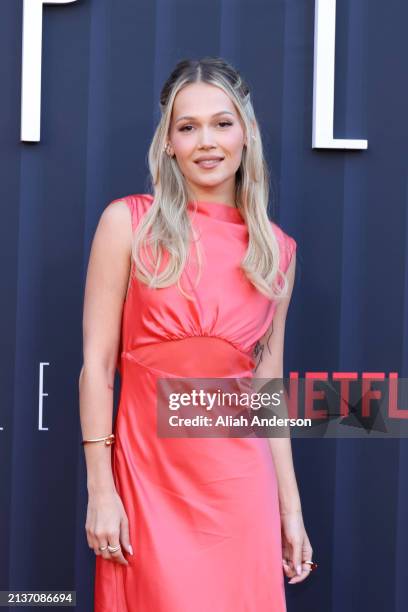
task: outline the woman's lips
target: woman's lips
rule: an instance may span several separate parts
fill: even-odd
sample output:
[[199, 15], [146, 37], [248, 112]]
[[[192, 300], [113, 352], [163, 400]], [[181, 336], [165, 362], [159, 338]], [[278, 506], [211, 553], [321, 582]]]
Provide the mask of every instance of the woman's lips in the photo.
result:
[[213, 159], [211, 160], [204, 160], [196, 162], [199, 167], [205, 169], [211, 169], [219, 165], [223, 160], [221, 159]]

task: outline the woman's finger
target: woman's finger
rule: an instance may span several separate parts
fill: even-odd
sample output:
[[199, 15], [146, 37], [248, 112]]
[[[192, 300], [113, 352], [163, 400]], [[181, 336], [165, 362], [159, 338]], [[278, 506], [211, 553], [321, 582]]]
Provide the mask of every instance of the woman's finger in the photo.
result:
[[97, 554], [101, 554], [100, 550], [97, 553], [98, 547], [98, 543], [93, 531], [91, 527], [90, 526], [88, 518], [87, 519], [85, 526], [86, 535], [89, 548], [93, 549], [96, 555]]
[[125, 565], [129, 565], [128, 561], [126, 559], [123, 554], [122, 548], [119, 541], [119, 537], [115, 538], [113, 543], [111, 543], [111, 542], [113, 538], [111, 538], [110, 542], [110, 546], [116, 548], [119, 546], [118, 550], [114, 551], [115, 552], [110, 551], [111, 560], [118, 563]]
[[303, 547], [302, 560], [303, 558], [302, 567], [302, 574], [299, 576], [293, 576], [289, 582], [289, 584], [293, 584], [305, 580], [309, 576], [312, 571], [309, 564], [305, 562], [312, 559], [313, 554], [313, 550], [309, 542]]
[[296, 575], [296, 573], [293, 569], [289, 560], [284, 558], [282, 560], [283, 568], [285, 573], [288, 578], [291, 578]]
[[98, 536], [97, 537], [97, 548], [99, 549], [100, 553], [104, 559], [109, 560], [111, 559], [111, 555], [108, 549], [109, 541], [107, 536], [105, 535], [100, 535]]
[[130, 543], [129, 532], [129, 527], [128, 520], [126, 516], [124, 516], [121, 521], [120, 528], [120, 541], [123, 547], [129, 554], [133, 555], [133, 550]]
[[95, 549], [94, 547], [95, 554], [103, 556], [105, 558], [109, 559], [109, 552], [107, 548], [108, 543], [106, 539], [101, 538], [99, 539], [100, 540], [96, 539]]
[[307, 564], [302, 563], [302, 571], [301, 575], [296, 575], [288, 581], [288, 584], [294, 584], [300, 582], [304, 580], [308, 577], [311, 572], [310, 568], [311, 567]]
[[291, 553], [292, 549], [290, 545], [286, 541], [283, 543], [282, 552], [282, 561], [283, 567], [285, 574], [288, 578], [290, 578], [295, 575], [296, 575], [296, 573], [293, 569], [291, 561]]
[[293, 542], [292, 549], [292, 555], [291, 559], [293, 567], [295, 571], [298, 576], [302, 575], [302, 561], [301, 557], [302, 551], [302, 542], [299, 540], [297, 540]]

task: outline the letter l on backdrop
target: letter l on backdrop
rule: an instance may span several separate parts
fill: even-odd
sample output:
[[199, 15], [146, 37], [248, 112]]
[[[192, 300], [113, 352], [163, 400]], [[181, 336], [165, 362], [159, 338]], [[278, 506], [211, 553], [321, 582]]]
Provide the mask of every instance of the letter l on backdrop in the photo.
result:
[[314, 45], [313, 101], [313, 115], [312, 148], [351, 149], [367, 149], [367, 140], [347, 139], [335, 139], [333, 134], [334, 112], [335, 59], [336, 9], [336, 0], [315, 0]]

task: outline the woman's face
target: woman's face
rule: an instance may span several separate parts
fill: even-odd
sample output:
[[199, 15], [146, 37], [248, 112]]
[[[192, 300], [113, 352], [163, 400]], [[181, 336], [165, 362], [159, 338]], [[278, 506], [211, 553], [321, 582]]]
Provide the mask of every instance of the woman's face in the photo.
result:
[[222, 89], [206, 83], [198, 82], [184, 87], [175, 97], [168, 140], [170, 144], [170, 154], [174, 155], [182, 173], [186, 180], [190, 197], [201, 199], [211, 196], [222, 201], [234, 203], [235, 183], [235, 175], [241, 163], [243, 149], [245, 142], [245, 134], [242, 122], [231, 99]]

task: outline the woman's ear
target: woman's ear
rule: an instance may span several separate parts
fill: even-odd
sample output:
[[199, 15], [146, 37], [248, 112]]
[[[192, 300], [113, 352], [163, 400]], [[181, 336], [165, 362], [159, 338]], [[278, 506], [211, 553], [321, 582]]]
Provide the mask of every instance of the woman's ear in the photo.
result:
[[173, 150], [170, 143], [168, 142], [167, 142], [164, 148], [164, 150], [170, 158], [171, 157], [173, 156]]
[[[257, 137], [255, 136], [256, 130], [256, 123], [253, 121], [251, 121], [252, 131], [253, 129], [253, 134], [251, 134], [251, 137], [253, 140]], [[248, 146], [248, 137], [246, 134], [244, 141], [244, 146]]]

